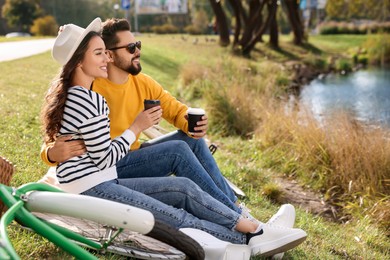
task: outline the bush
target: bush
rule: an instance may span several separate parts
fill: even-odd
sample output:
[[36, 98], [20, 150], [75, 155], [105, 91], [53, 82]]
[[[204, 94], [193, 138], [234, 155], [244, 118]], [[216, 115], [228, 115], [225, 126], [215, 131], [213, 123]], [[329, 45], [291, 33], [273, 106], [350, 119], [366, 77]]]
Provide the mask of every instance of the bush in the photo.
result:
[[54, 17], [49, 15], [35, 19], [32, 26], [30, 30], [31, 33], [38, 36], [56, 36], [58, 32], [59, 27]]
[[189, 26], [185, 27], [184, 31], [189, 34], [194, 35], [198, 35], [202, 34], [201, 30], [198, 28], [197, 28], [193, 25], [187, 25]]
[[341, 71], [347, 72], [352, 70], [352, 65], [350, 60], [349, 59], [341, 58], [336, 61], [336, 70]]
[[319, 33], [323, 35], [336, 34], [373, 34], [386, 32], [390, 32], [390, 22], [380, 22], [382, 23], [376, 22], [359, 24], [355, 23], [339, 22], [332, 21], [328, 22], [324, 22], [319, 25]]
[[390, 35], [386, 34], [381, 34], [383, 35], [375, 35], [369, 38], [368, 39], [364, 44], [364, 48], [368, 49], [367, 50], [367, 54], [369, 62], [369, 63], [374, 64], [386, 64], [390, 63]]
[[154, 33], [159, 34], [167, 34], [178, 33], [179, 29], [175, 26], [171, 24], [162, 24], [164, 25], [156, 26], [152, 26], [151, 29]]

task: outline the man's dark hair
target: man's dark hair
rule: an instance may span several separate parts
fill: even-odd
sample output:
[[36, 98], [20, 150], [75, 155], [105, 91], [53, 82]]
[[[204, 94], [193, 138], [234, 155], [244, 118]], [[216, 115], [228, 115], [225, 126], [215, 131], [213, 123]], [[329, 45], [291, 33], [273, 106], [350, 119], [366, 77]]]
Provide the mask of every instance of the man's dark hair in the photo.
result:
[[125, 19], [111, 18], [112, 19], [107, 19], [102, 25], [102, 37], [106, 47], [108, 49], [116, 47], [116, 46], [119, 41], [118, 37], [116, 35], [117, 32], [124, 31], [130, 31], [130, 26], [129, 22]]

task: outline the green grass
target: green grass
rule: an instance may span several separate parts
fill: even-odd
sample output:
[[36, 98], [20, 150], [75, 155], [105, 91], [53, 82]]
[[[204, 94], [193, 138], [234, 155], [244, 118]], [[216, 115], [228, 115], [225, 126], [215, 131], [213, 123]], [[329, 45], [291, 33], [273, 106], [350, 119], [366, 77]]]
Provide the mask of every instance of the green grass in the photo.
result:
[[367, 35], [317, 35], [315, 36], [310, 36], [309, 42], [318, 47], [318, 48], [328, 52], [340, 53], [340, 51], [349, 49], [357, 46], [361, 46], [367, 39]]
[[[244, 81], [238, 80], [232, 70], [237, 70], [241, 73], [249, 73], [248, 81], [259, 80], [257, 84], [265, 85], [270, 88], [278, 86], [275, 82], [283, 85], [288, 78], [289, 72], [285, 70], [286, 76], [282, 76], [275, 69], [279, 63], [294, 59], [300, 59], [318, 50], [342, 53], [348, 47], [352, 47], [363, 39], [345, 36], [323, 37], [311, 37], [312, 46], [300, 47], [293, 46], [286, 36], [281, 43], [283, 51], [269, 50], [265, 45], [259, 45], [250, 60], [230, 55], [230, 50], [221, 48], [214, 42], [206, 42], [204, 35], [198, 38], [197, 44], [192, 44], [196, 36], [188, 37], [185, 42], [180, 36], [159, 36], [146, 34], [137, 37], [143, 42], [142, 63], [144, 72], [152, 76], [168, 90], [173, 93], [182, 91], [182, 69], [189, 63], [195, 63], [206, 71], [211, 78], [195, 87], [207, 89], [234, 83], [235, 88], [245, 90]], [[0, 154], [10, 159], [18, 168], [11, 183], [16, 186], [29, 181], [35, 181], [45, 174], [47, 166], [42, 163], [39, 157], [41, 142], [39, 113], [48, 84], [56, 74], [59, 68], [48, 52], [32, 57], [0, 63], [0, 70], [3, 74], [0, 78]], [[344, 224], [330, 222], [306, 212], [298, 207], [296, 226], [304, 229], [308, 234], [307, 241], [295, 249], [285, 253], [285, 259], [389, 259], [390, 242], [384, 230], [368, 217], [354, 218]], [[222, 136], [209, 134], [209, 138], [220, 145], [215, 157], [224, 175], [244, 190], [248, 196], [245, 201], [255, 216], [262, 220], [267, 220], [280, 206], [273, 203], [262, 194], [264, 187], [272, 187], [272, 176], [281, 174], [268, 168], [262, 151], [256, 140], [249, 138], [244, 139], [237, 136]], [[44, 239], [25, 231], [12, 227], [10, 233], [15, 247], [23, 259], [56, 259], [69, 257]], [[199, 102], [206, 105], [204, 98], [200, 100], [192, 99], [183, 100], [189, 104]], [[259, 89], [258, 93], [265, 93], [269, 90]], [[260, 113], [265, 114], [268, 112], [259, 107]], [[231, 71], [225, 76], [224, 71]], [[102, 255], [102, 259], [110, 259]], [[278, 61], [275, 64], [270, 59]]]

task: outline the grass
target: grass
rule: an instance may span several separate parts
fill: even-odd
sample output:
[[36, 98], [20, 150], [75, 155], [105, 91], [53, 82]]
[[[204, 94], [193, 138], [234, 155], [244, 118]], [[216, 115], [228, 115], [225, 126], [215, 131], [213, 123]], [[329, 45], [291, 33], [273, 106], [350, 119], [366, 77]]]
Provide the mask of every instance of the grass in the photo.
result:
[[[283, 117], [280, 101], [285, 100], [284, 93], [291, 77], [291, 72], [285, 62], [292, 60], [301, 60], [309, 56], [327, 58], [328, 53], [342, 53], [345, 49], [354, 47], [365, 39], [344, 36], [322, 37], [311, 37], [311, 44], [303, 47], [292, 46], [289, 38], [282, 37], [282, 50], [272, 50], [260, 44], [250, 60], [231, 55], [229, 49], [219, 48], [215, 42], [206, 41], [204, 36], [193, 37], [140, 35], [143, 45], [142, 59], [143, 71], [154, 78], [167, 89], [189, 105], [206, 107], [211, 121], [218, 119], [220, 106], [225, 106], [226, 111], [233, 114], [229, 118], [211, 123], [209, 138], [220, 145], [215, 157], [224, 175], [245, 191], [248, 197], [245, 201], [255, 216], [262, 220], [268, 219], [279, 207], [263, 194], [277, 196], [278, 192], [272, 181], [273, 175], [290, 174], [324, 193], [331, 188], [326, 186], [330, 176], [344, 178], [353, 173], [357, 173], [356, 179], [360, 179], [359, 172], [365, 173], [364, 168], [350, 168], [357, 161], [362, 161], [357, 167], [369, 166], [372, 170], [378, 157], [386, 169], [386, 153], [379, 153], [386, 148], [380, 140], [382, 133], [360, 131], [360, 138], [369, 136], [373, 138], [355, 140], [345, 140], [346, 146], [342, 145], [344, 133], [334, 141], [314, 124], [299, 125], [293, 117]], [[59, 68], [48, 52], [32, 57], [0, 63], [1, 76], [0, 81], [0, 140], [1, 154], [16, 164], [17, 171], [11, 184], [17, 186], [29, 181], [35, 181], [45, 174], [47, 168], [38, 157], [42, 139], [40, 133], [39, 111], [49, 82], [56, 74]], [[364, 203], [372, 203], [371, 207], [363, 207], [357, 202], [349, 201], [348, 206], [352, 212], [360, 212], [345, 223], [336, 223], [327, 221], [298, 208], [296, 226], [304, 229], [309, 235], [306, 242], [285, 254], [285, 259], [388, 259], [390, 243], [386, 230], [374, 221], [371, 213], [386, 214], [388, 207], [385, 199], [375, 201], [361, 193]], [[14, 245], [22, 259], [70, 258], [50, 243], [40, 237], [14, 227], [10, 231]], [[379, 189], [375, 183], [379, 178], [374, 174], [360, 183], [352, 183], [353, 190], [364, 184]], [[343, 153], [354, 155], [343, 157], [334, 152], [338, 143], [341, 148], [359, 144], [360, 140], [369, 150], [352, 146]], [[344, 191], [348, 191], [349, 181], [334, 179], [343, 185]], [[220, 102], [212, 103], [217, 93], [221, 96]], [[347, 124], [342, 129], [356, 131]], [[343, 169], [342, 162], [350, 159]], [[354, 193], [355, 198], [360, 201], [358, 193]], [[333, 169], [332, 162], [340, 166]], [[250, 120], [256, 123], [249, 126]], [[198, 37], [197, 44], [192, 43]]]

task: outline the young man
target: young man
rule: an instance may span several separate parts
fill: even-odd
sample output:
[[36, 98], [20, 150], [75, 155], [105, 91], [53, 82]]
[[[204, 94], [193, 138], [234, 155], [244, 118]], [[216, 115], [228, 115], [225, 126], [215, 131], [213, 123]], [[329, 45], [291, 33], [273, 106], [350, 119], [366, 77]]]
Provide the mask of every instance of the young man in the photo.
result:
[[[188, 133], [188, 125], [186, 115], [188, 107], [178, 101], [150, 77], [142, 73], [140, 61], [141, 53], [141, 42], [137, 41], [131, 32], [128, 22], [124, 19], [110, 19], [103, 23], [103, 29], [102, 36], [112, 62], [108, 64], [108, 79], [99, 78], [94, 81], [92, 89], [105, 97], [110, 108], [111, 138], [118, 136], [128, 125], [132, 123], [138, 114], [144, 109], [143, 105], [144, 99], [156, 99], [160, 100], [163, 118], [180, 130], [151, 141], [146, 145], [139, 142], [137, 137], [128, 154], [116, 164], [119, 179], [146, 177], [160, 177], [167, 176], [173, 173], [177, 176], [191, 179], [206, 192], [238, 213], [249, 216], [237, 203], [237, 198], [222, 175], [203, 138], [206, 134], [207, 126], [207, 116], [203, 117], [196, 129], [201, 132]], [[67, 142], [71, 137], [64, 137], [56, 140], [54, 144], [42, 147], [41, 158], [48, 163], [61, 162], [71, 157], [80, 155], [85, 152], [84, 143], [75, 141]], [[295, 218], [294, 208], [288, 207], [289, 210], [283, 210], [278, 214], [283, 216], [278, 218], [277, 225], [292, 226]]]

